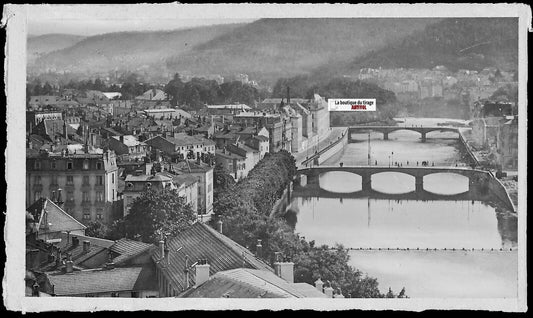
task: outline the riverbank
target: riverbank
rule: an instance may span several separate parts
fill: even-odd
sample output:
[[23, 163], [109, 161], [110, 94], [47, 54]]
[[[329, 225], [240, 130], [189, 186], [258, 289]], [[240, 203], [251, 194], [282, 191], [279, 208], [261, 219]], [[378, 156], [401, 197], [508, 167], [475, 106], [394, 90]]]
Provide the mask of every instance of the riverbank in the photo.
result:
[[[474, 141], [472, 135], [471, 130], [462, 130], [461, 134], [464, 139], [464, 144], [467, 149], [472, 155], [478, 165], [486, 169], [490, 169], [490, 153], [487, 151], [477, 146]], [[505, 189], [507, 193], [515, 207], [519, 206], [518, 205], [518, 182], [516, 178], [515, 179], [516, 173], [514, 172], [509, 172], [507, 177], [500, 178], [499, 180]]]

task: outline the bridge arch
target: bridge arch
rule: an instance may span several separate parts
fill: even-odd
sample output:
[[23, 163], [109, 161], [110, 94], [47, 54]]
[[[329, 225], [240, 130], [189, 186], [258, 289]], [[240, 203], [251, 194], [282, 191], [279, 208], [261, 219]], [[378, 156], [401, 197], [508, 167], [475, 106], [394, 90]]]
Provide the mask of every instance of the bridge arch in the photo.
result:
[[417, 190], [417, 178], [411, 174], [398, 171], [386, 171], [382, 172], [378, 172], [371, 175], [371, 190], [381, 193], [392, 194], [403, 194], [412, 192]]
[[428, 174], [423, 177], [423, 187], [424, 191], [435, 194], [442, 195], [455, 195], [465, 193], [470, 190], [470, 179], [463, 174], [458, 173], [454, 172], [438, 172], [434, 173]]
[[321, 172], [318, 176], [318, 185], [321, 189], [329, 192], [338, 193], [353, 193], [358, 192], [363, 190], [363, 177], [355, 172], [349, 171], [327, 171]]

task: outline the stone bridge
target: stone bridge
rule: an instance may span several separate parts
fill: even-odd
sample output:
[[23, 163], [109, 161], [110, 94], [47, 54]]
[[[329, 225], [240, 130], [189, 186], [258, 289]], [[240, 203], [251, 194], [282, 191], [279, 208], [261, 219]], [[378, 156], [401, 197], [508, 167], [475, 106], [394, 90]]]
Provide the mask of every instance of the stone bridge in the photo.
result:
[[437, 173], [450, 173], [462, 175], [469, 179], [469, 188], [481, 187], [488, 182], [492, 175], [486, 171], [466, 168], [438, 167], [408, 167], [368, 166], [319, 166], [312, 168], [306, 168], [298, 170], [298, 175], [306, 175], [306, 183], [313, 183], [317, 181], [319, 175], [327, 172], [336, 171], [348, 172], [359, 175], [362, 179], [362, 191], [371, 191], [371, 176], [375, 174], [386, 172], [395, 172], [409, 175], [415, 177], [415, 192], [423, 191], [423, 180], [425, 176]]
[[458, 128], [452, 127], [443, 127], [439, 126], [425, 127], [418, 127], [414, 126], [410, 127], [406, 126], [353, 126], [348, 128], [349, 135], [348, 136], [348, 142], [352, 142], [351, 135], [353, 133], [361, 133], [369, 131], [375, 131], [380, 132], [384, 135], [384, 140], [388, 140], [389, 134], [395, 131], [402, 130], [406, 130], [415, 131], [421, 134], [421, 141], [426, 143], [426, 137], [427, 133], [435, 131], [444, 132], [453, 132], [457, 133], [459, 139], [459, 132]]
[[[295, 183], [293, 196], [315, 196], [337, 198], [352, 198], [367, 197], [387, 199], [410, 200], [472, 200], [496, 203], [512, 212], [516, 211], [503, 185], [488, 171], [457, 167], [409, 167], [367, 166], [319, 166], [311, 168], [302, 168], [297, 171], [296, 179], [300, 181]], [[462, 193], [449, 195], [429, 192], [424, 189], [424, 177], [435, 173], [448, 173], [461, 175], [467, 177], [469, 186], [468, 190]], [[415, 190], [408, 193], [396, 194], [382, 193], [372, 189], [371, 179], [372, 175], [386, 172], [393, 172], [406, 174], [415, 178]], [[336, 171], [352, 173], [360, 176], [362, 181], [361, 190], [348, 193], [331, 192], [320, 187], [319, 180], [320, 174]]]

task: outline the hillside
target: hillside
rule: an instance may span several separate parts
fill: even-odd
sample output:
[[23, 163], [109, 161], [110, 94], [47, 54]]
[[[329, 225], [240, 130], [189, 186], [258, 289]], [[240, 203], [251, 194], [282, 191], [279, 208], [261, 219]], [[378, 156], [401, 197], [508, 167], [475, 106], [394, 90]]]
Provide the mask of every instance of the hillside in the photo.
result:
[[66, 34], [45, 34], [47, 35], [35, 36], [29, 36], [27, 40], [27, 55], [28, 63], [32, 63], [39, 57], [51, 52], [63, 49], [72, 46], [85, 38], [85, 36]]
[[379, 49], [390, 43], [402, 38], [436, 21], [436, 19], [381, 19], [377, 18], [359, 19], [322, 18], [318, 19], [262, 19], [234, 29], [205, 43], [199, 44], [190, 51], [178, 54], [166, 61], [169, 69], [199, 73], [213, 73], [225, 75], [239, 73], [248, 73], [252, 78], [267, 80], [272, 83], [278, 78], [308, 73], [319, 65], [351, 60], [370, 51]]
[[[346, 74], [352, 75], [357, 74], [360, 69], [369, 67], [374, 68], [432, 68], [438, 65], [445, 65], [449, 70], [466, 69], [478, 70], [488, 67], [497, 67], [503, 70], [516, 70], [518, 66], [518, 20], [513, 18], [449, 18], [428, 26], [423, 30], [406, 37], [403, 41], [369, 53], [364, 56], [359, 57], [330, 71], [334, 72], [342, 70]], [[321, 74], [322, 69], [316, 71]]]
[[232, 24], [167, 31], [139, 32], [121, 32], [92, 36], [88, 37], [72, 46], [45, 55], [35, 60], [35, 68], [40, 69], [54, 68], [58, 70], [69, 70], [75, 72], [105, 72], [117, 69], [124, 69], [133, 70], [144, 67], [145, 69], [152, 65], [164, 65], [165, 59], [171, 56], [183, 54], [196, 45], [210, 40], [239, 26], [239, 24]]

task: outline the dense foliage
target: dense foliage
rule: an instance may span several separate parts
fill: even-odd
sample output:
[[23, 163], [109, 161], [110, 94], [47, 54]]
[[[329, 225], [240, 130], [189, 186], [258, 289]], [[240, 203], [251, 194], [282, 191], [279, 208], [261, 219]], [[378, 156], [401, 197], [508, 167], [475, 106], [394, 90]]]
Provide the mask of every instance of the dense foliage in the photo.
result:
[[496, 67], [506, 70], [516, 70], [518, 65], [518, 30], [517, 26], [518, 20], [514, 18], [455, 18], [448, 19], [429, 25], [422, 31], [404, 38], [401, 42], [388, 45], [380, 50], [372, 51], [356, 59], [345, 68], [345, 72], [352, 73], [366, 67], [377, 68], [423, 68], [430, 69], [438, 65], [443, 65], [453, 71], [460, 69], [467, 69], [480, 70], [486, 67]]
[[285, 151], [280, 152], [269, 155], [259, 162], [246, 177], [220, 194], [214, 203], [214, 207], [217, 217], [213, 219], [213, 224], [222, 221], [224, 234], [240, 244], [246, 246], [251, 250], [255, 252], [257, 239], [261, 239], [263, 248], [262, 258], [268, 262], [272, 262], [274, 253], [281, 252], [295, 263], [295, 281], [313, 284], [319, 278], [330, 283], [333, 288], [340, 289], [345, 296], [358, 297], [385, 297], [379, 292], [376, 279], [368, 277], [348, 265], [349, 258], [348, 250], [339, 245], [332, 249], [325, 245], [316, 247], [314, 241], [309, 242], [299, 236], [289, 224], [281, 217], [271, 216], [271, 212], [274, 204], [281, 196], [296, 173], [295, 161], [291, 154]]
[[150, 243], [156, 242], [158, 238], [156, 233], [161, 232], [172, 236], [187, 228], [196, 220], [196, 216], [190, 205], [184, 203], [184, 198], [180, 197], [176, 191], [171, 189], [165, 189], [161, 190], [151, 190], [144, 192], [134, 200], [128, 215], [112, 224], [112, 234], [118, 237], [124, 237]]
[[223, 83], [219, 85], [215, 80], [209, 80], [202, 78], [193, 78], [187, 82], [183, 82], [178, 74], [175, 74], [174, 78], [165, 86], [164, 90], [171, 98], [173, 105], [185, 105], [194, 108], [199, 108], [206, 104], [223, 104], [242, 103], [253, 106], [255, 102], [266, 96], [258, 91], [258, 89], [248, 84], [244, 84], [240, 81], [235, 81]]
[[395, 94], [392, 92], [381, 88], [377, 85], [372, 83], [346, 78], [318, 79], [315, 77], [304, 75], [288, 78], [282, 78], [278, 80], [273, 89], [273, 97], [287, 97], [286, 88], [290, 87], [290, 96], [298, 98], [312, 98], [314, 93], [316, 93], [326, 98], [375, 98], [377, 105], [377, 111], [373, 112], [334, 112], [330, 113], [331, 126], [349, 126], [363, 123], [376, 122], [386, 123], [391, 121], [397, 114], [399, 109]]

